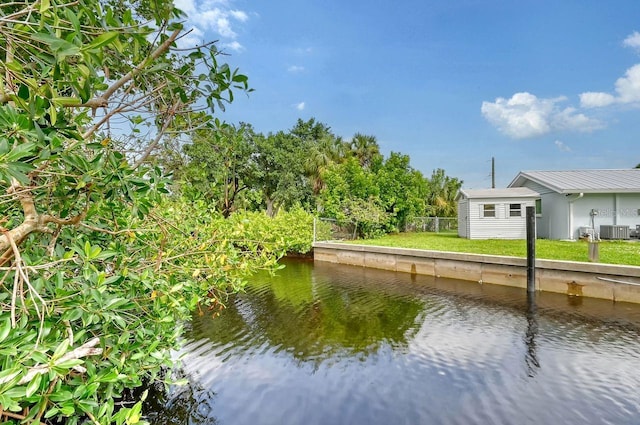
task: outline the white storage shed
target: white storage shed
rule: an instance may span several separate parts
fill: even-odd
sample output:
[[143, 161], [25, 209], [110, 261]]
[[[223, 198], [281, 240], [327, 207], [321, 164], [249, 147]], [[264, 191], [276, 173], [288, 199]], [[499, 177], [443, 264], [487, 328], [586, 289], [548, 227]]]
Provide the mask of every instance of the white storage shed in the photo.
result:
[[539, 193], [526, 187], [516, 187], [518, 188], [472, 190], [468, 189], [461, 189], [457, 197], [458, 205], [458, 235], [463, 238], [474, 239], [526, 239], [526, 206], [536, 207], [536, 202], [540, 197]]

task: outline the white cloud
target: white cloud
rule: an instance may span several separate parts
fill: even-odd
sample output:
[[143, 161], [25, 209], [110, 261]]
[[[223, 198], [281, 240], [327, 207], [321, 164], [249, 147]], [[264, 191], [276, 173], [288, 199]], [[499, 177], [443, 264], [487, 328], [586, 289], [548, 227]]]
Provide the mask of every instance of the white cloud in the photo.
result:
[[238, 10], [232, 10], [228, 12], [233, 18], [241, 22], [246, 22], [249, 18], [246, 12]]
[[483, 102], [481, 109], [483, 116], [503, 133], [515, 139], [520, 139], [541, 136], [556, 131], [591, 131], [603, 127], [602, 123], [577, 112], [575, 108], [570, 107], [562, 108], [559, 104], [566, 101], [566, 97], [550, 98], [539, 98], [532, 94], [525, 92], [513, 94], [510, 99], [498, 98], [493, 102]]
[[228, 43], [224, 43], [222, 46], [231, 50], [238, 52], [244, 50], [244, 46], [240, 43], [238, 41], [234, 40], [234, 41]]
[[[222, 45], [237, 51], [242, 49], [241, 44], [235, 40], [238, 38], [237, 30], [237, 26], [248, 21], [249, 15], [244, 11], [231, 8], [229, 0], [210, 0], [206, 1], [188, 0], [175, 0], [175, 6], [187, 13], [189, 21], [194, 30], [191, 34], [180, 41], [180, 48], [192, 47], [197, 44], [202, 43], [205, 33], [213, 34], [206, 37], [208, 41], [214, 38], [219, 38]], [[197, 42], [194, 41], [197, 34]]]
[[204, 43], [205, 39], [204, 33], [197, 27], [193, 27], [188, 33], [177, 40], [179, 47], [184, 48], [188, 48], [199, 45]]
[[554, 143], [559, 150], [563, 152], [570, 152], [572, 151], [571, 148], [561, 141], [559, 140], [554, 141]]
[[610, 105], [616, 102], [615, 97], [611, 94], [599, 92], [586, 92], [579, 95], [580, 101], [582, 107], [589, 108], [602, 107]]
[[636, 104], [640, 107], [640, 64], [636, 64], [627, 70], [624, 77], [619, 78], [615, 84], [615, 95], [602, 92], [588, 92], [580, 94], [581, 106], [588, 108], [601, 107], [608, 106], [615, 103], [624, 104]]
[[305, 102], [301, 102], [295, 105], [295, 106], [297, 110], [301, 111], [305, 109]]
[[[580, 94], [580, 98], [581, 106], [587, 108], [594, 108], [605, 107], [614, 104], [633, 104], [640, 107], [640, 63], [628, 68], [623, 77], [617, 79], [615, 83], [615, 94], [604, 92], [587, 92]], [[640, 33], [635, 31], [622, 42], [624, 46], [632, 48], [640, 54]]]
[[618, 95], [618, 101], [622, 103], [631, 103], [640, 102], [640, 64], [636, 64], [627, 70], [624, 77], [618, 79], [615, 84]]
[[196, 8], [194, 2], [194, 0], [174, 0], [174, 6], [183, 11], [189, 15], [195, 12]]
[[302, 66], [294, 65], [287, 67], [287, 71], [292, 73], [296, 73], [304, 71], [305, 68]]
[[623, 41], [623, 45], [626, 47], [630, 47], [639, 51], [640, 53], [640, 34], [636, 31], [635, 31], [630, 35]]

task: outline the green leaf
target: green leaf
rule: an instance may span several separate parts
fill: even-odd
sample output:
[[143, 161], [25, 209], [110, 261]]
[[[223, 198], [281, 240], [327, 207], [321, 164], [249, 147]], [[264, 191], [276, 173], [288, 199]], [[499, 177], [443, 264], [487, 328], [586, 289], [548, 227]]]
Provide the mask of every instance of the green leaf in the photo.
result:
[[40, 8], [39, 12], [42, 13], [46, 12], [50, 7], [50, 0], [41, 0], [40, 4]]
[[55, 125], [57, 121], [57, 110], [55, 106], [56, 105], [51, 105], [50, 109], [49, 107], [50, 122], [52, 126], [56, 126]]
[[74, 27], [75, 31], [79, 33], [81, 31], [80, 22], [77, 16], [72, 10], [71, 8], [66, 8], [65, 11], [67, 17]]
[[142, 403], [146, 398], [147, 394], [147, 390], [141, 395], [141, 400], [136, 403], [131, 409], [127, 415], [126, 420], [127, 425], [131, 425], [136, 424], [140, 422], [141, 416]]
[[70, 97], [52, 97], [51, 100], [54, 104], [61, 106], [72, 106], [79, 105], [81, 104], [81, 100], [76, 98]]
[[4, 321], [0, 324], [0, 342], [4, 341], [9, 334], [11, 330], [11, 322], [9, 317], [7, 316]]
[[61, 357], [66, 353], [69, 346], [69, 340], [65, 338], [58, 346], [54, 352], [52, 356], [52, 361], [54, 361]]
[[18, 97], [22, 99], [27, 100], [29, 99], [29, 89], [27, 85], [23, 84], [21, 84], [18, 91]]
[[31, 164], [27, 164], [16, 162], [13, 162], [6, 164], [7, 167], [5, 171], [7, 175], [14, 178], [23, 184], [28, 185], [30, 182], [30, 178], [25, 174], [35, 169], [36, 168], [30, 165]]
[[85, 362], [81, 359], [70, 359], [56, 364], [54, 368], [55, 369], [70, 369], [83, 363]]
[[26, 397], [29, 397], [35, 393], [38, 389], [40, 385], [42, 379], [42, 375], [38, 374], [27, 384], [26, 391], [25, 390]]
[[47, 419], [59, 413], [59, 409], [57, 407], [53, 407], [49, 409], [45, 412], [44, 418]]
[[57, 403], [62, 402], [68, 401], [73, 399], [73, 395], [70, 391], [66, 390], [58, 390], [54, 392], [50, 395], [50, 400]]
[[83, 46], [83, 50], [91, 50], [98, 49], [107, 45], [114, 41], [120, 34], [117, 32], [106, 32], [95, 38], [89, 45]]
[[5, 161], [9, 162], [13, 162], [21, 160], [23, 158], [33, 155], [33, 152], [36, 146], [35, 143], [30, 142], [24, 143], [18, 145], [9, 152], [5, 157]]
[[75, 413], [75, 408], [73, 402], [66, 402], [60, 405], [60, 412], [64, 415], [69, 416]]
[[56, 53], [59, 62], [67, 56], [72, 56], [76, 55], [80, 53], [80, 48], [74, 44], [50, 34], [44, 33], [38, 33], [31, 36], [31, 38], [35, 40], [43, 43], [49, 46], [52, 52]]
[[1, 394], [3, 395], [10, 398], [21, 398], [25, 397], [25, 387], [21, 386], [19, 387], [13, 387], [8, 389]]
[[245, 83], [248, 81], [248, 77], [246, 75], [238, 74], [233, 77], [233, 82], [244, 83]]
[[11, 369], [7, 369], [7, 370], [0, 371], [0, 379], [4, 381], [9, 382], [14, 379], [20, 374], [20, 370]]

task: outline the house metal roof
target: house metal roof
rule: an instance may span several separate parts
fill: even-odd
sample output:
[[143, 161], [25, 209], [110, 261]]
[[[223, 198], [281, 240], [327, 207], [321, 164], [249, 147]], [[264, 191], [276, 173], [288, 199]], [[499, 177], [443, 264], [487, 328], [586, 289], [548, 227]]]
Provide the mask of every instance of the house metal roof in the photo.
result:
[[520, 187], [528, 180], [532, 181], [559, 193], [640, 193], [640, 169], [593, 169], [587, 170], [547, 171], [522, 171], [516, 177], [508, 186], [511, 188]]
[[540, 194], [526, 187], [515, 187], [513, 188], [487, 189], [461, 189], [458, 197], [463, 196], [469, 199], [477, 199], [486, 198], [490, 199], [499, 198], [539, 198]]

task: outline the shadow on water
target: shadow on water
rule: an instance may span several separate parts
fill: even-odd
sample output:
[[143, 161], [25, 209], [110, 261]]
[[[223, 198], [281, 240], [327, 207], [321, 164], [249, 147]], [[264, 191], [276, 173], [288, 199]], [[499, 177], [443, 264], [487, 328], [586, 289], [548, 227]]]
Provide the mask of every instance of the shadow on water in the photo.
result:
[[527, 326], [524, 339], [526, 347], [525, 363], [528, 377], [534, 377], [537, 371], [540, 367], [540, 365], [536, 351], [536, 341], [535, 341], [538, 331], [536, 297], [535, 292], [527, 292], [527, 301], [526, 316]]
[[244, 292], [231, 298], [227, 307], [217, 319], [208, 314], [194, 315], [182, 354], [184, 358], [183, 373], [191, 380], [188, 386], [171, 388], [171, 392], [152, 391], [146, 407], [152, 424], [218, 424], [427, 423], [442, 424], [634, 423], [634, 415], [640, 414], [640, 396], [633, 390], [640, 379], [640, 306], [542, 293], [527, 295], [525, 290], [324, 263], [285, 261], [286, 266], [275, 278], [265, 274], [256, 275]]

